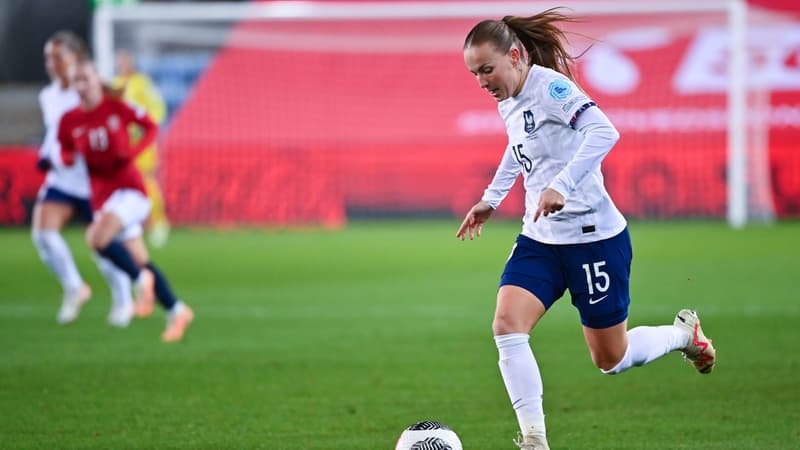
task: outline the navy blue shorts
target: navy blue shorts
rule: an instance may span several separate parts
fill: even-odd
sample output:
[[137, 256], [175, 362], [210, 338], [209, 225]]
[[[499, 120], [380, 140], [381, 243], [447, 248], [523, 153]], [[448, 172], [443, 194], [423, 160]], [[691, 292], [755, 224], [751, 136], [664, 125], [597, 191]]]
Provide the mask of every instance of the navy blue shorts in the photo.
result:
[[47, 201], [52, 202], [65, 203], [71, 205], [75, 211], [74, 218], [89, 223], [93, 220], [93, 211], [89, 199], [74, 196], [53, 187], [46, 187], [45, 185], [39, 193], [39, 201], [43, 202]]
[[528, 290], [541, 300], [547, 309], [569, 289], [573, 304], [579, 311], [583, 325], [590, 328], [603, 329], [620, 323], [627, 318], [630, 300], [629, 285], [632, 250], [628, 228], [612, 238], [590, 243], [561, 245], [543, 244], [522, 235], [518, 237], [501, 278], [500, 286], [513, 285]]

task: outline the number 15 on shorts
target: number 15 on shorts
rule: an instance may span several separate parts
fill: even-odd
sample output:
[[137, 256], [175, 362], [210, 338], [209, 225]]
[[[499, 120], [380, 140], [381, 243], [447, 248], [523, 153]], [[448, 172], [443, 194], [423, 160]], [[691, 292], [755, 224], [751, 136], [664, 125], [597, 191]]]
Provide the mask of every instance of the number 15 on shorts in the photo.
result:
[[607, 291], [610, 286], [610, 276], [602, 268], [606, 265], [606, 261], [601, 261], [590, 264], [584, 264], [581, 266], [585, 272], [589, 295], [593, 295], [597, 292], [602, 293]]

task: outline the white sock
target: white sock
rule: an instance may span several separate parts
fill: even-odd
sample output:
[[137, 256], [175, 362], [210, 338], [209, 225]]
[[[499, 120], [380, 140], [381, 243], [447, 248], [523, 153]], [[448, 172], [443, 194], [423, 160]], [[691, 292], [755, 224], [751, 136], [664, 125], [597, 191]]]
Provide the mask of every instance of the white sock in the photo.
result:
[[107, 282], [110, 288], [111, 296], [112, 300], [116, 306], [122, 306], [133, 303], [132, 290], [132, 284], [130, 278], [125, 272], [118, 268], [109, 260], [94, 252], [93, 256], [97, 265]]
[[65, 292], [73, 292], [78, 290], [83, 284], [83, 280], [79, 273], [70, 250], [65, 241], [58, 231], [54, 230], [40, 230], [34, 229], [32, 232], [32, 239], [41, 259], [45, 264], [56, 276]]
[[494, 336], [499, 353], [499, 364], [502, 377], [518, 419], [519, 425], [523, 435], [534, 429], [544, 434], [545, 430], [544, 414], [542, 405], [543, 387], [539, 369], [529, 343], [530, 335], [521, 333]]
[[167, 316], [168, 320], [173, 320], [176, 316], [182, 312], [184, 308], [184, 303], [183, 305], [182, 301], [178, 300], [179, 301], [176, 301], [172, 308], [167, 311]]
[[621, 361], [613, 368], [607, 371], [601, 370], [604, 374], [616, 374], [621, 373], [634, 366], [642, 366], [667, 354], [672, 351], [684, 348], [688, 343], [688, 334], [683, 330], [672, 325], [663, 326], [642, 326], [634, 328], [628, 331], [628, 348]]

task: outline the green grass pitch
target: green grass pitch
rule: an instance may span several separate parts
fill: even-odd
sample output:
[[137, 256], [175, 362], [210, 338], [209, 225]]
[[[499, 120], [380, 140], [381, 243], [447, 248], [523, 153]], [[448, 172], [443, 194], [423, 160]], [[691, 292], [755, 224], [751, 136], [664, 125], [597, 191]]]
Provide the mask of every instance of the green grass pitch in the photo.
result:
[[[26, 229], [0, 229], [0, 448], [7, 449], [346, 449], [391, 449], [399, 433], [412, 422], [428, 419], [442, 421], [458, 431], [467, 450], [512, 449], [517, 424], [497, 368], [497, 356], [490, 330], [498, 277], [520, 226], [516, 223], [490, 222], [476, 242], [460, 242], [453, 237], [459, 221], [355, 222], [342, 231], [230, 231], [178, 230], [166, 248], [152, 252], [180, 296], [195, 308], [196, 321], [183, 342], [166, 346], [158, 340], [164, 324], [162, 311], [121, 331], [105, 325], [109, 294], [76, 228], [66, 233], [78, 263], [95, 293], [76, 323], [62, 328], [55, 323], [61, 290], [35, 253]], [[634, 247], [630, 325], [669, 324], [680, 307], [697, 307], [707, 333], [717, 345], [719, 362], [711, 376], [699, 375], [675, 353], [621, 375], [603, 376], [592, 364], [582, 338], [578, 315], [567, 297], [558, 301], [533, 333], [532, 344], [543, 374], [549, 437], [553, 449], [788, 449], [800, 446], [800, 222], [733, 231], [721, 223], [630, 223]]]

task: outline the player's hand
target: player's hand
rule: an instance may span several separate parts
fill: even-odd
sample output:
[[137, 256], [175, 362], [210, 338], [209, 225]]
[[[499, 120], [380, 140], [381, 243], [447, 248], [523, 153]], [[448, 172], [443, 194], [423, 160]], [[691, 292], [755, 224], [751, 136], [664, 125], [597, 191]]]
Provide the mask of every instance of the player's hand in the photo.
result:
[[533, 218], [535, 223], [541, 215], [546, 217], [550, 214], [561, 210], [565, 204], [565, 198], [557, 191], [548, 187], [541, 193], [537, 209]]
[[53, 165], [51, 160], [48, 158], [39, 158], [36, 164], [37, 169], [41, 172], [47, 172], [52, 169]]
[[458, 238], [463, 241], [468, 234], [470, 240], [473, 240], [475, 236], [480, 236], [483, 224], [490, 218], [494, 210], [489, 204], [483, 201], [480, 201], [471, 208], [458, 230], [456, 236]]

